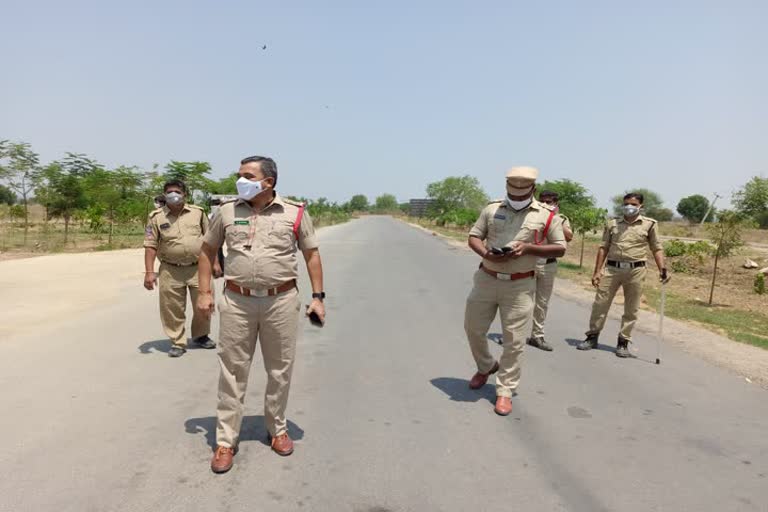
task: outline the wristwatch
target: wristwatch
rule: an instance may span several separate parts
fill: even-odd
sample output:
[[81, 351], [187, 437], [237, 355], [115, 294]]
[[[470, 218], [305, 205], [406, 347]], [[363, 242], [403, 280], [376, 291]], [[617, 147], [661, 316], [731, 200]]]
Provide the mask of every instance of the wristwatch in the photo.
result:
[[326, 297], [326, 296], [325, 292], [321, 292], [317, 293], [312, 293], [312, 298], [314, 299], [318, 299], [321, 301], [323, 301]]

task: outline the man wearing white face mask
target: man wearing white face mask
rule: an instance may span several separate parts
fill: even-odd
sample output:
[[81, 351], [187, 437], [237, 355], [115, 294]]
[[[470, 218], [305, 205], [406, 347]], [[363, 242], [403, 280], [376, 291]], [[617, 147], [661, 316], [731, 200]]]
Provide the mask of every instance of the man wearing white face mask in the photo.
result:
[[[565, 254], [566, 242], [561, 222], [555, 222], [555, 209], [533, 199], [538, 170], [531, 167], [514, 167], [507, 172], [507, 195], [505, 200], [492, 202], [482, 211], [478, 220], [470, 232], [468, 243], [471, 249], [483, 259], [479, 269], [475, 274], [473, 288], [467, 300], [465, 315], [465, 330], [478, 371], [469, 382], [470, 389], [479, 389], [485, 385], [490, 375], [497, 372], [495, 413], [505, 416], [512, 411], [511, 399], [518, 385], [521, 373], [520, 361], [526, 338], [524, 329], [532, 314], [535, 270], [538, 258], [556, 258]], [[502, 355], [498, 362], [491, 356], [486, 335], [498, 311], [503, 331]]]
[[592, 283], [597, 290], [592, 309], [589, 328], [586, 334], [586, 339], [576, 347], [580, 350], [589, 350], [597, 347], [599, 335], [603, 328], [612, 302], [619, 288], [623, 288], [624, 298], [624, 311], [617, 343], [616, 356], [623, 358], [632, 357], [627, 345], [631, 342], [631, 334], [636, 321], [641, 300], [643, 283], [646, 277], [646, 252], [649, 247], [660, 273], [660, 280], [665, 283], [670, 279], [665, 265], [662, 245], [658, 236], [658, 225], [656, 220], [640, 215], [644, 197], [638, 193], [629, 193], [624, 196], [623, 217], [609, 221], [604, 231], [601, 245], [598, 251]]
[[[186, 319], [185, 311], [188, 291], [194, 307], [198, 292], [198, 272], [197, 263], [203, 236], [208, 228], [208, 220], [202, 208], [186, 203], [187, 187], [182, 181], [172, 180], [164, 185], [165, 206], [155, 210], [151, 213], [144, 240], [145, 256], [145, 272], [144, 287], [148, 290], [153, 290], [159, 277], [159, 297], [161, 321], [167, 336], [171, 339], [172, 346], [168, 353], [169, 357], [181, 357], [186, 351], [187, 342], [185, 329]], [[204, 315], [193, 313], [191, 332], [194, 344], [210, 350], [216, 347], [215, 342], [209, 338], [210, 326], [210, 319]], [[158, 274], [154, 270], [155, 257], [160, 259], [161, 264]]]
[[223, 473], [231, 469], [238, 445], [249, 374], [256, 345], [260, 345], [267, 377], [264, 402], [265, 423], [273, 451], [282, 456], [290, 456], [294, 448], [288, 430], [286, 411], [294, 360], [300, 308], [300, 300], [297, 286], [298, 264], [296, 253], [300, 250], [305, 260], [312, 288], [312, 301], [305, 314], [316, 314], [321, 324], [325, 318], [322, 265], [312, 220], [304, 210], [304, 205], [284, 199], [275, 192], [278, 176], [276, 163], [270, 158], [255, 156], [242, 159], [237, 184], [239, 200], [222, 204], [205, 237], [200, 258], [201, 289], [197, 305], [199, 311], [210, 315], [214, 308], [210, 285], [211, 266], [219, 247], [226, 243], [225, 290], [220, 303], [220, 374], [218, 394], [216, 441], [217, 445], [211, 464], [212, 472]]

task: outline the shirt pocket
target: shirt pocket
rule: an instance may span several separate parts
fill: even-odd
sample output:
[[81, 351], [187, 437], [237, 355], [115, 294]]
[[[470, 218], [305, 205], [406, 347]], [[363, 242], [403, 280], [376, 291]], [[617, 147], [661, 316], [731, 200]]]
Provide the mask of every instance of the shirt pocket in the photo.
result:
[[272, 222], [269, 233], [268, 240], [268, 246], [281, 252], [290, 252], [294, 250], [295, 246], [295, 238], [293, 230], [293, 221], [284, 219], [279, 219]]
[[239, 225], [233, 224], [225, 227], [225, 237], [228, 248], [241, 248], [247, 245], [250, 234], [250, 226], [246, 225]]

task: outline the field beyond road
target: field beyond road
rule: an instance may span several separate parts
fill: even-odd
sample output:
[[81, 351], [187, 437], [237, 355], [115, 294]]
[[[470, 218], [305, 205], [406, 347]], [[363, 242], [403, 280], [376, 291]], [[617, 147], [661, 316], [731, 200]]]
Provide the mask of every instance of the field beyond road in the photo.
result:
[[[768, 500], [768, 408], [767, 391], [693, 355], [676, 343], [665, 343], [662, 365], [654, 365], [656, 338], [641, 331], [636, 338], [636, 359], [619, 360], [607, 346], [584, 354], [573, 347], [584, 331], [589, 306], [566, 294], [554, 298], [547, 334], [556, 351], [525, 350], [522, 380], [511, 416], [501, 419], [492, 412], [493, 386], [470, 392], [466, 383], [475, 370], [462, 328], [464, 305], [478, 258], [436, 237], [387, 217], [370, 216], [319, 231], [326, 272], [328, 323], [321, 331], [303, 321], [288, 414], [297, 452], [289, 458], [275, 457], [264, 440], [262, 405], [264, 377], [260, 355], [255, 360], [247, 399], [243, 438], [231, 473], [213, 476], [208, 467], [214, 435], [218, 366], [215, 351], [191, 350], [181, 359], [169, 359], [157, 312], [157, 294], [141, 288], [141, 250], [54, 256], [0, 262], [1, 307], [4, 312], [0, 346], [0, 419], [0, 511], [207, 511], [214, 510], [455, 511], [504, 509], [576, 511], [723, 510], [762, 511]], [[616, 333], [617, 323], [612, 317], [605, 332]], [[653, 318], [642, 317], [642, 328], [653, 327]], [[309, 295], [305, 277], [301, 278], [302, 295]]]

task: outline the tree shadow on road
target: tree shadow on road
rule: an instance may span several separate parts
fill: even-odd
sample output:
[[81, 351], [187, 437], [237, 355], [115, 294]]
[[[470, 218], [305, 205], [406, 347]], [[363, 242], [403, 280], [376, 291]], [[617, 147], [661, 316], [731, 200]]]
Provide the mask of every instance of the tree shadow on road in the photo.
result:
[[463, 379], [448, 377], [441, 377], [430, 380], [431, 384], [449, 396], [451, 401], [464, 402], [477, 402], [482, 400], [486, 400], [495, 405], [496, 397], [495, 387], [489, 384], [484, 385], [483, 387], [477, 390], [473, 390], [469, 388], [469, 381]]
[[[259, 415], [243, 416], [242, 425], [240, 435], [240, 442], [255, 441], [259, 441], [268, 446], [267, 433], [264, 421], [264, 416]], [[216, 447], [216, 427], [217, 419], [213, 416], [197, 418], [188, 419], [185, 423], [185, 431], [190, 434], [195, 434], [204, 433], [207, 444], [214, 450]], [[288, 433], [292, 440], [298, 441], [304, 438], [304, 430], [289, 419], [288, 424]]]

